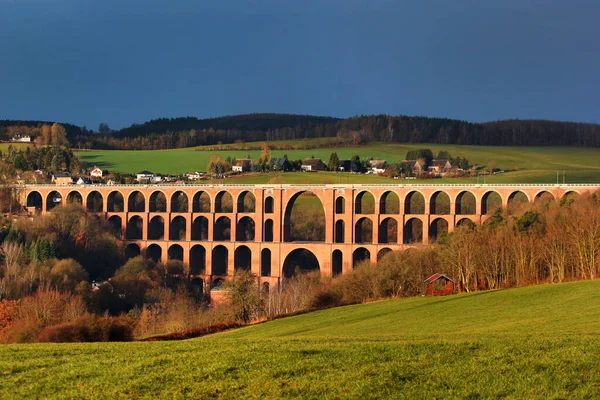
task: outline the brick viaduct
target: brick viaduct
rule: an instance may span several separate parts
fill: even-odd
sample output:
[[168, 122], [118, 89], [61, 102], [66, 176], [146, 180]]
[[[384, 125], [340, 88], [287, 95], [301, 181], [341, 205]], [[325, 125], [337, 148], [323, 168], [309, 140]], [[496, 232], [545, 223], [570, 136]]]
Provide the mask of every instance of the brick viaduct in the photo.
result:
[[[483, 223], [492, 204], [505, 206], [514, 201], [534, 201], [544, 197], [557, 199], [599, 189], [600, 185], [521, 185], [113, 185], [26, 185], [21, 193], [30, 211], [46, 213], [56, 206], [68, 202], [77, 201], [89, 210], [102, 215], [112, 223], [117, 236], [123, 240], [129, 255], [143, 254], [157, 261], [182, 260], [191, 279], [199, 279], [208, 285], [232, 275], [237, 268], [248, 269], [260, 277], [261, 282], [274, 283], [287, 273], [284, 269], [285, 259], [296, 249], [307, 249], [317, 258], [321, 275], [334, 276], [352, 269], [354, 264], [365, 259], [375, 261], [387, 252], [428, 243], [444, 231], [453, 231], [456, 226], [466, 222]], [[306, 242], [292, 241], [289, 225], [292, 206], [296, 199], [311, 192], [322, 204], [326, 223], [324, 240], [320, 242]], [[367, 207], [364, 199], [369, 199], [373, 205]]]

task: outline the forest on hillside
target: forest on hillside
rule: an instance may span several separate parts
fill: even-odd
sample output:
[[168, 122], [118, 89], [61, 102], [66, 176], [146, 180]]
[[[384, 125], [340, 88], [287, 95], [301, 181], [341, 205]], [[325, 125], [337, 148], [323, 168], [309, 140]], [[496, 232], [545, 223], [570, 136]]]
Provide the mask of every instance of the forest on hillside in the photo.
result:
[[[97, 132], [70, 124], [63, 124], [72, 147], [94, 149], [132, 149], [149, 150], [179, 148], [195, 146], [247, 142], [336, 137], [343, 143], [357, 144], [372, 141], [384, 142], [511, 146], [563, 146], [600, 147], [600, 128], [598, 124], [541, 120], [507, 120], [479, 123], [451, 119], [407, 116], [369, 115], [342, 119], [303, 115], [281, 114], [249, 114], [216, 118], [200, 119], [194, 117], [157, 119], [118, 130], [112, 130], [105, 124], [101, 124]], [[0, 122], [0, 139], [6, 140], [17, 127], [28, 127], [33, 130], [49, 123], [42, 121], [15, 121], [5, 120]]]

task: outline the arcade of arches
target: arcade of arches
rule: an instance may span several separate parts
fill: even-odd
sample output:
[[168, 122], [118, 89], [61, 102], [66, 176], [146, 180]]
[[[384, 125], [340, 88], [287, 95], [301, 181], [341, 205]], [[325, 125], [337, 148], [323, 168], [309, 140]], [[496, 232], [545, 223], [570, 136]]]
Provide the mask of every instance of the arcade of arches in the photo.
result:
[[238, 270], [249, 270], [268, 283], [275, 283], [282, 277], [289, 277], [301, 271], [318, 271], [325, 276], [335, 276], [350, 270], [363, 260], [376, 261], [391, 251], [435, 243], [444, 232], [452, 232], [458, 225], [483, 223], [499, 207], [518, 207], [520, 203], [557, 200], [599, 189], [593, 185], [272, 185], [173, 185], [145, 186], [139, 185], [89, 186], [28, 185], [22, 193], [29, 211], [45, 213], [65, 203], [78, 203], [91, 212], [103, 214], [111, 225], [114, 235], [124, 241], [126, 257], [141, 254], [156, 261], [179, 260], [183, 262], [189, 275], [209, 284], [232, 275]]

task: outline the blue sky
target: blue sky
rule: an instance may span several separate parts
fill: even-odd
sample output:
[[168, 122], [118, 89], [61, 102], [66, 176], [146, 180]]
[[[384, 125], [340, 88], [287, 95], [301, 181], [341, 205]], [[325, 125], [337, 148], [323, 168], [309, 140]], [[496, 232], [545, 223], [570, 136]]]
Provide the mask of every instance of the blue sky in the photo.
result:
[[420, 0], [410, 1], [360, 0], [224, 0], [220, 1], [188, 0], [0, 0], [0, 118], [57, 120], [97, 128], [101, 121], [117, 128], [159, 117], [195, 116], [206, 117], [256, 112], [278, 112], [325, 115], [340, 117], [376, 113], [435, 116], [481, 121], [510, 118], [537, 118], [600, 122], [600, 23], [600, 2], [596, 0], [551, 1], [547, 0]]

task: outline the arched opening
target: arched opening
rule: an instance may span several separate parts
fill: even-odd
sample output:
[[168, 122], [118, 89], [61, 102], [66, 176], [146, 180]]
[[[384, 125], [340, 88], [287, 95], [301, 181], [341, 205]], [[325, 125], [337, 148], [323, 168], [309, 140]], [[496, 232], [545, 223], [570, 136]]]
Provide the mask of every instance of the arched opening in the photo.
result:
[[155, 191], [150, 195], [149, 202], [149, 212], [167, 212], [167, 199], [164, 193], [160, 191]]
[[231, 240], [231, 221], [228, 217], [222, 216], [215, 221], [213, 233], [213, 240], [218, 241], [227, 241]]
[[75, 191], [72, 191], [68, 194], [67, 199], [67, 204], [77, 204], [81, 205], [83, 201], [82, 200], [82, 196], [79, 192]]
[[380, 214], [398, 214], [400, 211], [400, 199], [396, 192], [389, 191], [384, 193], [381, 197], [380, 202]]
[[197, 301], [201, 299], [202, 299], [204, 290], [204, 283], [202, 279], [198, 278], [195, 278], [190, 281], [189, 288], [190, 293], [192, 297], [194, 297]]
[[86, 202], [87, 204], [87, 210], [91, 212], [98, 213], [103, 212], [103, 196], [97, 191], [93, 191], [88, 194]]
[[338, 214], [344, 214], [345, 212], [345, 199], [341, 196], [336, 198], [335, 209], [335, 213]]
[[508, 198], [507, 205], [509, 209], [512, 209], [516, 207], [519, 207], [529, 202], [529, 198], [528, 197], [524, 192], [520, 191], [516, 191], [516, 192], [511, 193]]
[[183, 262], [183, 250], [182, 246], [175, 244], [171, 246], [170, 246], [168, 250], [168, 260], [174, 260]]
[[384, 248], [380, 250], [377, 255], [377, 260], [378, 262], [382, 260], [386, 255], [392, 252], [393, 251], [389, 248]]
[[223, 276], [227, 275], [228, 263], [228, 251], [226, 247], [220, 245], [213, 248], [212, 255], [212, 275]]
[[208, 240], [208, 231], [209, 227], [208, 218], [201, 216], [194, 219], [192, 225], [191, 240], [199, 240], [204, 241]]
[[34, 207], [36, 211], [42, 211], [43, 205], [43, 199], [40, 193], [36, 191], [31, 191], [27, 196], [27, 197], [26, 201], [27, 207]]
[[264, 212], [268, 214], [273, 213], [274, 211], [274, 201], [273, 197], [270, 196], [265, 199], [265, 208]]
[[244, 271], [251, 272], [251, 265], [252, 261], [250, 249], [246, 246], [240, 246], [235, 249], [234, 256], [234, 269], [237, 273], [237, 271]]
[[154, 216], [150, 221], [148, 227], [148, 240], [164, 240], [164, 219], [160, 216]]
[[186, 222], [187, 222], [185, 218], [181, 216], [177, 216], [171, 220], [169, 231], [169, 240], [186, 240]]
[[172, 195], [171, 200], [171, 212], [176, 213], [187, 213], [189, 209], [189, 200], [187, 195], [182, 191], [177, 191]]
[[554, 195], [551, 193], [547, 191], [542, 191], [538, 193], [537, 193], [534, 200], [534, 203], [539, 204], [547, 204], [555, 200]]
[[437, 218], [431, 222], [429, 230], [429, 237], [430, 243], [435, 243], [440, 237], [444, 232], [448, 233], [448, 223], [446, 219], [441, 218]]
[[143, 225], [143, 221], [141, 217], [137, 216], [132, 216], [129, 220], [126, 227], [126, 239], [131, 240], [142, 240]]
[[206, 251], [204, 247], [200, 245], [194, 245], [190, 251], [190, 275], [200, 275], [205, 274], [206, 258]]
[[146, 257], [150, 259], [156, 263], [160, 263], [162, 259], [162, 247], [156, 244], [152, 244], [147, 247], [146, 252]]
[[462, 218], [464, 219], [460, 219], [457, 223], [457, 227], [466, 227], [472, 230], [473, 229], [475, 229], [476, 225], [471, 219], [467, 218]]
[[419, 192], [413, 191], [408, 193], [405, 200], [405, 214], [425, 214], [425, 201], [424, 196]]
[[411, 218], [405, 223], [404, 230], [404, 237], [403, 243], [408, 244], [423, 243], [423, 223], [420, 219], [416, 218]]
[[490, 191], [485, 193], [482, 198], [482, 214], [490, 214], [494, 212], [498, 208], [502, 207], [502, 198], [498, 193], [494, 191]]
[[378, 234], [379, 243], [398, 243], [398, 225], [397, 221], [393, 218], [385, 218], [381, 223], [379, 227], [379, 236]]
[[446, 215], [450, 214], [451, 205], [450, 204], [450, 198], [446, 192], [439, 191], [434, 193], [431, 197], [430, 204], [430, 213], [434, 215]]
[[119, 239], [122, 239], [122, 221], [121, 217], [117, 215], [112, 215], [108, 220], [111, 226], [111, 231], [114, 236]]
[[126, 260], [139, 256], [141, 253], [140, 248], [138, 245], [131, 243], [133, 244], [128, 244], [125, 248], [125, 258]]
[[370, 251], [367, 249], [362, 247], [357, 249], [353, 252], [353, 268], [357, 267], [359, 263], [370, 260]]
[[463, 191], [457, 196], [456, 203], [456, 215], [474, 215], [477, 213], [476, 206], [476, 198], [472, 193], [467, 191]]
[[254, 241], [255, 237], [255, 224], [253, 219], [249, 217], [243, 217], [237, 222], [236, 233], [236, 241]]
[[273, 220], [269, 219], [265, 221], [264, 232], [264, 241], [267, 242], [272, 242], [274, 237], [273, 228]]
[[215, 198], [215, 213], [229, 213], [233, 212], [233, 200], [232, 196], [229, 192], [223, 191], [219, 192]]
[[344, 243], [345, 238], [344, 237], [345, 228], [345, 224], [343, 220], [337, 220], [335, 226], [335, 243]]
[[56, 207], [62, 204], [62, 196], [59, 192], [55, 191], [51, 191], [47, 196], [46, 203], [46, 211], [50, 211]]
[[238, 197], [237, 206], [238, 213], [255, 213], [255, 196], [251, 192], [245, 191], [240, 193]]
[[287, 205], [284, 217], [284, 242], [300, 241], [309, 242], [325, 242], [325, 236], [326, 225], [325, 216], [325, 211], [320, 199], [313, 192], [300, 192], [291, 197]]
[[369, 218], [363, 217], [356, 222], [355, 229], [355, 243], [372, 243], [373, 239], [373, 223]]
[[261, 276], [266, 277], [270, 277], [271, 275], [271, 253], [270, 249], [262, 249], [261, 254]]
[[194, 194], [193, 200], [193, 212], [198, 213], [211, 213], [211, 202], [210, 197], [205, 191], [201, 191]]
[[568, 191], [562, 196], [561, 201], [564, 202], [571, 202], [577, 199], [580, 195], [578, 192], [574, 191]]
[[124, 210], [124, 200], [123, 196], [120, 192], [114, 191], [109, 194], [109, 195], [107, 199], [107, 211], [110, 212], [123, 212]]
[[343, 271], [343, 255], [341, 251], [339, 250], [334, 250], [332, 253], [332, 276], [335, 277], [341, 275]]
[[134, 191], [129, 195], [128, 200], [128, 212], [145, 212], [145, 198], [143, 194], [139, 191]]
[[355, 214], [371, 214], [375, 213], [375, 198], [371, 193], [367, 191], [363, 191], [358, 194], [355, 199]]
[[283, 271], [284, 277], [289, 278], [298, 274], [316, 271], [320, 270], [319, 262], [315, 256], [311, 251], [304, 249], [296, 249], [289, 253], [285, 259], [283, 266]]

